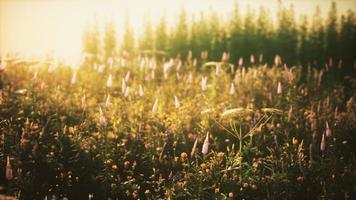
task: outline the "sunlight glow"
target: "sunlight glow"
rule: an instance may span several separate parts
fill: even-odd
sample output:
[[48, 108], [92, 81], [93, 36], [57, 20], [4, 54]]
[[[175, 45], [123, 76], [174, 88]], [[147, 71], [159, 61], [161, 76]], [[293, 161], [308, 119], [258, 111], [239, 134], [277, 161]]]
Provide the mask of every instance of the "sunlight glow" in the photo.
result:
[[[71, 61], [78, 59], [81, 51], [81, 38], [85, 27], [97, 19], [100, 26], [109, 21], [116, 23], [118, 36], [122, 36], [123, 24], [123, 20], [126, 13], [128, 14], [132, 26], [136, 35], [141, 34], [144, 23], [149, 19], [155, 25], [164, 14], [169, 25], [174, 23], [181, 7], [184, 6], [190, 18], [193, 15], [198, 15], [202, 10], [206, 11], [213, 10], [225, 18], [229, 17], [230, 12], [234, 4], [235, 0], [221, 0], [217, 1], [207, 0], [202, 0], [190, 1], [186, 0], [170, 1], [159, 0], [143, 1], [114, 1], [106, 0], [102, 1], [96, 0], [75, 0], [71, 1], [67, 0], [53, 0], [49, 1], [39, 0], [0, 0], [0, 54], [2, 55], [8, 52], [16, 52], [26, 57], [53, 55], [59, 58]], [[289, 0], [283, 2], [288, 6], [291, 2], [295, 5], [297, 17], [302, 13], [309, 14], [313, 12], [317, 4], [328, 9], [331, 1], [317, 0], [311, 2], [302, 0], [302, 1]], [[273, 13], [277, 8], [277, 0], [265, 1], [252, 0], [248, 1], [237, 1], [242, 14], [246, 11], [247, 7], [256, 10], [261, 6], [265, 7]], [[350, 7], [355, 7], [355, 1], [344, 0], [338, 9], [343, 11]]]

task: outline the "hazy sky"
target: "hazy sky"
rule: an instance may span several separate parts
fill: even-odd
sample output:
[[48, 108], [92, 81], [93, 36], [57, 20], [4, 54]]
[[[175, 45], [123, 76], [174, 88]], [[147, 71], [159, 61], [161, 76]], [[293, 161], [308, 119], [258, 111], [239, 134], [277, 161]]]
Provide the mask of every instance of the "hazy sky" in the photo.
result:
[[[226, 18], [234, 4], [235, 0], [180, 0], [176, 1], [168, 0], [133, 0], [127, 1], [119, 0], [115, 1], [105, 0], [0, 0], [0, 55], [10, 51], [20, 53], [24, 56], [43, 56], [51, 53], [56, 56], [71, 61], [79, 57], [81, 49], [81, 39], [84, 28], [96, 18], [101, 25], [108, 21], [113, 20], [117, 25], [117, 31], [120, 36], [122, 32], [123, 17], [126, 11], [129, 14], [130, 20], [136, 35], [141, 33], [144, 21], [144, 16], [149, 16], [153, 24], [157, 22], [162, 14], [166, 14], [168, 23], [172, 24], [175, 20], [181, 6], [185, 7], [189, 15], [193, 13], [197, 14], [202, 10], [212, 9]], [[284, 0], [284, 5], [294, 4], [297, 16], [304, 13], [309, 15], [314, 13], [315, 5], [320, 5], [324, 15], [329, 9], [332, 0]], [[271, 15], [275, 17], [275, 12], [277, 8], [277, 0], [250, 0], [246, 1], [238, 0], [241, 12], [245, 12], [248, 6], [253, 9], [257, 10], [260, 6], [264, 6], [271, 11]], [[348, 9], [356, 10], [356, 0], [338, 0], [338, 9], [339, 13], [344, 12]]]

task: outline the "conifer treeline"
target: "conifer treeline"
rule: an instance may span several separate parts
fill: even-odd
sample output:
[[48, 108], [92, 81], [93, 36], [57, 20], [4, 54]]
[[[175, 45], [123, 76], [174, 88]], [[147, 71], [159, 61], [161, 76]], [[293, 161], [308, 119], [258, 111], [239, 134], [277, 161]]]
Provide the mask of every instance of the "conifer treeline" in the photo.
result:
[[200, 16], [192, 16], [193, 21], [189, 24], [187, 14], [182, 7], [177, 22], [172, 29], [168, 30], [164, 15], [154, 28], [146, 17], [144, 32], [140, 38], [135, 38], [127, 16], [125, 20], [124, 37], [117, 40], [115, 26], [107, 22], [102, 41], [100, 36], [97, 23], [84, 32], [83, 39], [83, 51], [93, 55], [97, 58], [105, 59], [118, 54], [129, 53], [126, 55], [155, 53], [156, 56], [162, 53], [170, 57], [180, 56], [182, 58], [186, 57], [190, 49], [194, 57], [200, 58], [202, 52], [208, 51], [208, 60], [220, 60], [223, 52], [230, 52], [230, 62], [236, 63], [240, 57], [250, 61], [252, 54], [257, 62], [272, 63], [276, 54], [281, 55], [283, 62], [292, 65], [300, 64], [304, 66], [309, 65], [316, 67], [324, 67], [325, 64], [338, 65], [341, 60], [343, 66], [353, 67], [355, 61], [356, 43], [356, 28], [355, 13], [350, 10], [339, 15], [336, 3], [332, 2], [330, 9], [326, 18], [322, 17], [320, 8], [316, 7], [314, 15], [309, 18], [305, 15], [296, 18], [293, 5], [287, 7], [279, 3], [276, 21], [272, 23], [272, 17], [267, 9], [261, 6], [258, 12], [248, 9], [246, 14], [242, 17], [237, 3], [230, 15], [230, 19], [224, 21], [217, 13], [211, 10], [207, 13], [201, 11]]

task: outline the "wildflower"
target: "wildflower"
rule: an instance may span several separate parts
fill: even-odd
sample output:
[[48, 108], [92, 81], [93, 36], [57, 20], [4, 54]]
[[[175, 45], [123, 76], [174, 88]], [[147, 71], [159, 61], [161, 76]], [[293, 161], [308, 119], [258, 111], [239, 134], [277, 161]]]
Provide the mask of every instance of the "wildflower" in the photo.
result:
[[334, 113], [334, 119], [337, 119], [338, 115], [338, 106], [336, 106]]
[[225, 52], [223, 52], [221, 61], [223, 62], [227, 62], [229, 59], [229, 54]]
[[75, 71], [72, 76], [71, 83], [71, 84], [75, 84], [77, 75], [77, 72]]
[[108, 93], [105, 104], [106, 108], [109, 108], [111, 103], [110, 102], [110, 96]]
[[240, 57], [238, 63], [239, 66], [242, 66], [243, 64], [243, 59], [244, 58]]
[[142, 85], [139, 85], [139, 96], [143, 96], [144, 94], [143, 88]]
[[207, 89], [207, 77], [202, 77], [201, 86], [203, 91], [206, 91]]
[[220, 73], [221, 69], [221, 63], [217, 63], [219, 64], [216, 64], [216, 70], [215, 73], [217, 77]]
[[12, 169], [10, 161], [10, 157], [8, 155], [7, 157], [6, 172], [6, 178], [7, 180], [11, 180], [13, 178]]
[[280, 56], [277, 54], [275, 57], [274, 61], [276, 66], [278, 66], [282, 64], [282, 60]]
[[282, 94], [282, 89], [281, 82], [278, 82], [277, 93], [278, 94]]
[[289, 111], [288, 112], [288, 121], [292, 121], [291, 120], [293, 113], [293, 108], [291, 104]]
[[209, 143], [209, 132], [207, 132], [207, 134], [203, 144], [202, 151], [203, 154], [207, 154], [208, 153]]
[[124, 93], [124, 96], [127, 97], [129, 96], [129, 87], [127, 86]]
[[188, 83], [191, 83], [193, 80], [193, 76], [192, 72], [189, 72], [188, 78], [187, 82], [188, 80]]
[[99, 108], [99, 114], [100, 112], [99, 121], [100, 125], [104, 125], [102, 126], [106, 125], [107, 121], [105, 117], [101, 108], [100, 106]]
[[128, 71], [125, 77], [125, 81], [128, 82], [130, 78], [130, 71]]
[[234, 83], [231, 83], [230, 90], [230, 95], [234, 95], [235, 94], [235, 90]]
[[194, 143], [193, 147], [191, 151], [191, 156], [192, 158], [195, 154], [198, 141], [198, 139], [197, 137]]
[[259, 63], [262, 63], [263, 61], [263, 54], [260, 54], [259, 57]]
[[153, 106], [152, 111], [153, 113], [157, 113], [158, 111], [158, 98], [156, 98], [156, 99]]
[[253, 64], [255, 63], [255, 60], [254, 55], [250, 55], [250, 63]]
[[325, 133], [324, 135], [323, 133], [322, 138], [320, 146], [320, 149], [321, 151], [325, 151]]
[[108, 78], [107, 82], [106, 86], [107, 84], [107, 87], [112, 87], [113, 82], [112, 81], [112, 74], [110, 74]]
[[81, 99], [81, 103], [82, 107], [85, 107], [86, 103], [86, 97], [84, 94], [83, 97]]
[[175, 100], [175, 107], [178, 109], [180, 107], [180, 103], [177, 97], [178, 96], [174, 96]]
[[241, 76], [244, 77], [245, 77], [246, 72], [246, 68], [244, 66], [242, 69]]
[[326, 137], [331, 137], [332, 133], [332, 132], [329, 126], [328, 122], [326, 122], [326, 132], [325, 130]]
[[125, 79], [122, 79], [122, 87], [121, 85], [122, 89], [122, 93], [125, 93], [126, 87], [126, 83]]

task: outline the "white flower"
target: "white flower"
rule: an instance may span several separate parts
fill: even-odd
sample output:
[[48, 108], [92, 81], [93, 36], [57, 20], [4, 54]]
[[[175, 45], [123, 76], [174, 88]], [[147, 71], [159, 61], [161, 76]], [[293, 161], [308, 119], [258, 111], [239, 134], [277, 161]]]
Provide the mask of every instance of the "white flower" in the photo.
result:
[[201, 86], [203, 91], [206, 91], [207, 89], [207, 77], [202, 77]]
[[100, 106], [99, 107], [99, 114], [100, 112], [99, 121], [100, 125], [104, 125], [103, 126], [107, 124], [107, 121], [104, 115]]
[[130, 71], [128, 71], [125, 77], [125, 81], [128, 82], [130, 78]]
[[234, 95], [235, 94], [235, 90], [234, 83], [231, 83], [230, 90], [230, 95]]
[[156, 99], [153, 106], [152, 111], [153, 113], [157, 113], [158, 111], [158, 98], [156, 98]]
[[126, 87], [126, 83], [125, 79], [122, 79], [122, 87], [121, 85], [122, 89], [122, 93], [125, 93]]
[[244, 77], [245, 77], [246, 72], [246, 68], [244, 66], [242, 69], [241, 76]]
[[204, 155], [208, 153], [209, 145], [209, 132], [207, 132], [207, 134], [203, 144], [202, 151], [202, 152]]
[[216, 65], [216, 69], [215, 74], [217, 77], [220, 73], [221, 69], [221, 63], [217, 63]]
[[253, 64], [255, 63], [255, 60], [254, 55], [250, 55], [250, 63]]
[[127, 97], [129, 96], [129, 87], [127, 86], [124, 93], [124, 96]]
[[111, 73], [108, 78], [107, 83], [106, 82], [107, 87], [112, 87], [113, 84], [112, 75]]
[[242, 66], [243, 64], [243, 59], [244, 58], [240, 57], [238, 63], [239, 66]]
[[281, 57], [277, 54], [275, 57], [274, 61], [276, 66], [283, 64], [282, 63]]
[[109, 108], [111, 103], [110, 102], [110, 96], [108, 93], [106, 100], [105, 105], [108, 109]]
[[86, 103], [86, 97], [84, 94], [83, 97], [82, 96], [81, 101], [82, 107], [85, 107]]
[[75, 71], [72, 76], [71, 83], [71, 84], [75, 84], [77, 75], [77, 72]]
[[195, 154], [198, 141], [198, 139], [197, 137], [192, 148], [191, 152], [191, 156], [192, 158]]
[[180, 103], [177, 97], [178, 96], [174, 96], [175, 100], [175, 107], [178, 109], [180, 107]]
[[281, 82], [278, 82], [277, 93], [278, 94], [282, 94], [282, 89]]
[[142, 85], [139, 85], [139, 96], [143, 97], [142, 96], [144, 95], [144, 91]]

